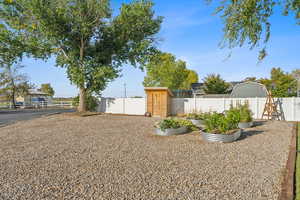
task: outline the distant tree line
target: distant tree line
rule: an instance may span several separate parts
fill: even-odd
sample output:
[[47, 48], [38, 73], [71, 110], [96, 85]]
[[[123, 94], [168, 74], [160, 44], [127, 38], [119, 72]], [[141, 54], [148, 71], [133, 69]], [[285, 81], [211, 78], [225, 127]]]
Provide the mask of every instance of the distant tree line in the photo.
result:
[[[280, 68], [272, 68], [270, 74], [270, 78], [261, 78], [259, 79], [255, 77], [248, 77], [242, 82], [252, 81], [260, 83], [265, 85], [268, 90], [271, 91], [274, 97], [290, 97], [297, 96], [297, 85], [299, 88], [300, 75], [300, 71], [298, 68], [290, 73], [284, 71]], [[230, 84], [226, 82], [217, 74], [211, 74], [204, 78], [204, 91], [208, 94], [224, 94], [229, 93]]]

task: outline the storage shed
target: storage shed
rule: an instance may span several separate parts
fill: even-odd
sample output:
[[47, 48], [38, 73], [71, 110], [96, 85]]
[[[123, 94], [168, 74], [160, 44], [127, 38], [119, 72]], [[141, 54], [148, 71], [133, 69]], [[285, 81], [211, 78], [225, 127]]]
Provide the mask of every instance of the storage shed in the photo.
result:
[[262, 97], [267, 97], [268, 95], [268, 91], [265, 85], [255, 82], [245, 82], [239, 84], [234, 87], [230, 96], [232, 98], [245, 98]]
[[148, 113], [151, 113], [151, 116], [158, 117], [167, 117], [170, 115], [171, 111], [171, 98], [173, 95], [171, 91], [166, 87], [147, 87], [146, 86], [145, 91], [147, 95], [147, 108], [146, 108]]

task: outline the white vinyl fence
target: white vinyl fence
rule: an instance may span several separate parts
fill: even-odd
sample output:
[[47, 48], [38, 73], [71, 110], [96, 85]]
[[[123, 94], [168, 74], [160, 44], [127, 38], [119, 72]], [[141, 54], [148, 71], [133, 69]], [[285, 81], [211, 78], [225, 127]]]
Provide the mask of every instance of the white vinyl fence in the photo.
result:
[[144, 115], [146, 111], [146, 99], [144, 98], [101, 98], [100, 103], [97, 110], [100, 112], [115, 114], [119, 114], [136, 115]]
[[[222, 112], [225, 110], [229, 109], [231, 104], [235, 105], [238, 103], [243, 103], [247, 101], [256, 119], [260, 119], [266, 102], [266, 98], [172, 98], [171, 111], [172, 115], [185, 114], [190, 113], [196, 111], [206, 112], [213, 111]], [[143, 115], [146, 111], [146, 98], [102, 98], [98, 111], [108, 113], [118, 114], [139, 115]], [[279, 100], [278, 110], [282, 110], [286, 121], [300, 121], [300, 98], [292, 97], [294, 98], [283, 98], [275, 99], [275, 101]]]

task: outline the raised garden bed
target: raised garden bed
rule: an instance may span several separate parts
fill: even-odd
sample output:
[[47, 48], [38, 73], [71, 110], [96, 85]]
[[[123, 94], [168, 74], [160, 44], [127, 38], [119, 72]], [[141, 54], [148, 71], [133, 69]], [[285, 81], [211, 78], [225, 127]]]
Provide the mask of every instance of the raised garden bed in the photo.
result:
[[202, 136], [205, 141], [212, 142], [220, 142], [227, 143], [236, 141], [241, 135], [242, 130], [238, 130], [232, 134], [217, 134], [202, 132]]

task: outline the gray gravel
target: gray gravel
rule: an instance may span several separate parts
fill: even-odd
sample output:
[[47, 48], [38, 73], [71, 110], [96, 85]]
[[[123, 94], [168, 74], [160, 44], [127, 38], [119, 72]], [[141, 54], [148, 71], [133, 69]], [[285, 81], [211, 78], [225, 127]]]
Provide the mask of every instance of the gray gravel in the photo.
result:
[[162, 137], [153, 135], [153, 126], [155, 119], [139, 117], [105, 116], [79, 117], [60, 115], [55, 115], [29, 121], [20, 122], [0, 129], [0, 199], [10, 200], [15, 199], [148, 199], [209, 199], [270, 200], [277, 199], [280, 189], [281, 175], [286, 163], [292, 128], [289, 124], [282, 122], [269, 122], [264, 125], [247, 130], [242, 139], [234, 143], [226, 144], [217, 143], [217, 144], [203, 142], [199, 133], [196, 132], [179, 136]]

